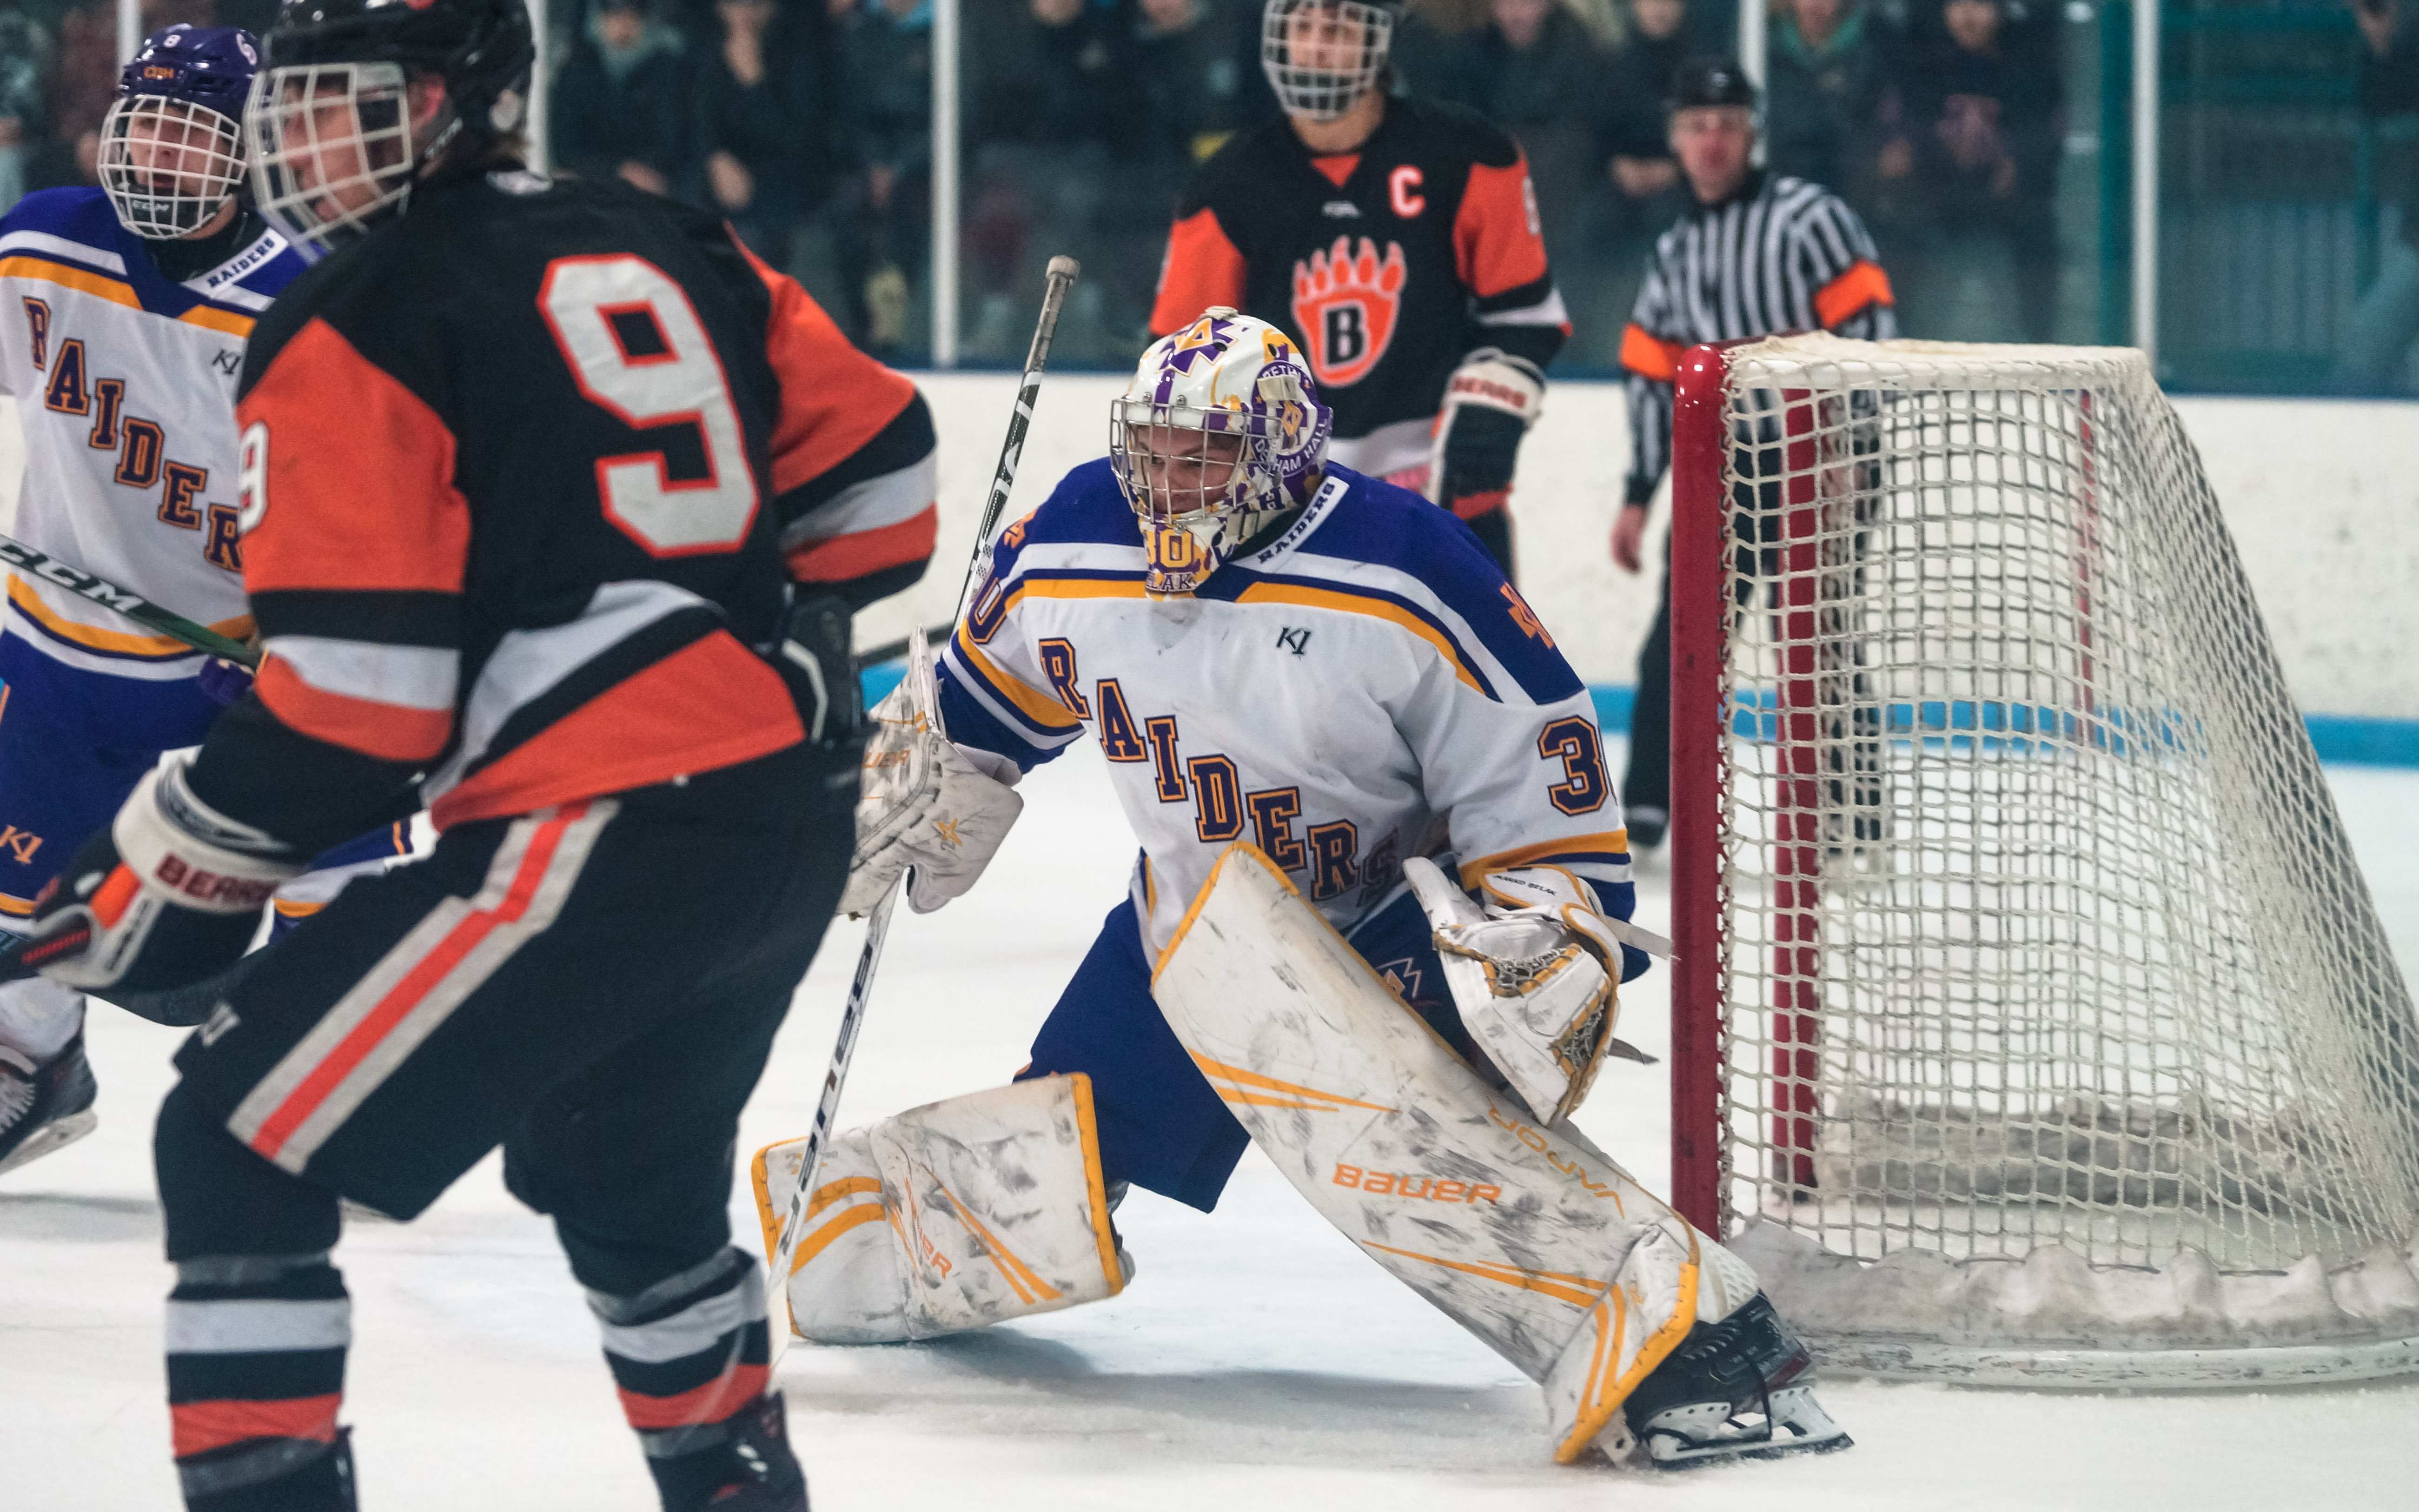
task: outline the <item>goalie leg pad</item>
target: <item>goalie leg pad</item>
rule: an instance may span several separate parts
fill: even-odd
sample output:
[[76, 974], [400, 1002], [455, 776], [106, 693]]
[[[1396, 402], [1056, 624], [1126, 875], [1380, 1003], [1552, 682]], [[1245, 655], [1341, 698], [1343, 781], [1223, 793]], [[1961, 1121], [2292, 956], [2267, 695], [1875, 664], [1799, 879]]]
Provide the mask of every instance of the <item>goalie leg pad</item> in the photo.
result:
[[[837, 1137], [819, 1169], [788, 1288], [794, 1332], [824, 1343], [883, 1343], [933, 1337], [1117, 1295], [1129, 1276], [1109, 1223], [1086, 1076], [1040, 1077], [917, 1108]], [[755, 1157], [752, 1175], [770, 1255], [805, 1147], [798, 1139], [767, 1147]]]
[[1538, 1125], [1516, 1102], [1491, 1090], [1302, 900], [1259, 851], [1240, 842], [1226, 851], [1156, 971], [1153, 994], [1179, 1038], [1258, 1145], [1315, 1207], [1377, 1261], [1545, 1387], [1557, 1459], [1577, 1460], [1698, 1321], [1725, 1318], [1755, 1297], [1752, 1270], [1678, 1217], [1567, 1123]]

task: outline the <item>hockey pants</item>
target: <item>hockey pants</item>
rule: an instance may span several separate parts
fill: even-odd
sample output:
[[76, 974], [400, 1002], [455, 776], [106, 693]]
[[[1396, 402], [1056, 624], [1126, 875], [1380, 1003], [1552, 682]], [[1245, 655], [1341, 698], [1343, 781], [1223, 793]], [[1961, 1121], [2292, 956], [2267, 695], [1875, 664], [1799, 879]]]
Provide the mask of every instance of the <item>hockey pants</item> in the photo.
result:
[[737, 1118], [840, 896], [853, 833], [853, 781], [827, 789], [823, 759], [796, 749], [661, 787], [449, 829], [423, 863], [360, 880], [271, 949], [177, 1057], [183, 1079], [162, 1107], [155, 1144], [170, 1259], [178, 1267], [166, 1338], [175, 1449], [189, 1506], [212, 1512], [309, 1512], [343, 1505], [331, 1469], [350, 1320], [345, 1288], [329, 1253], [339, 1235], [339, 1196], [408, 1220], [499, 1144], [510, 1190], [548, 1215], [604, 1333], [607, 1360], [667, 1507], [686, 1510], [730, 1478], [732, 1420], [763, 1395], [768, 1358], [762, 1278], [754, 1260], [730, 1245], [727, 1212]]

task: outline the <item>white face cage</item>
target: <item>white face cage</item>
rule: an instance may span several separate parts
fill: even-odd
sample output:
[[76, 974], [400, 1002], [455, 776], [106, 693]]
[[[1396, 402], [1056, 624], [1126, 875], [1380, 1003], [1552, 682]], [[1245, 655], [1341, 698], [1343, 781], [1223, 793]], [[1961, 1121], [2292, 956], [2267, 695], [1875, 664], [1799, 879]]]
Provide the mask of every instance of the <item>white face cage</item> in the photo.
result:
[[1148, 591], [1155, 594], [1190, 594], [1287, 503], [1273, 458], [1280, 440], [1271, 428], [1283, 423], [1276, 417], [1120, 397], [1112, 403], [1111, 460], [1120, 488], [1144, 526]]
[[1264, 69], [1284, 110], [1289, 115], [1317, 121], [1335, 120], [1376, 86], [1387, 58], [1394, 21], [1392, 10], [1358, 0], [1268, 0], [1263, 16], [1262, 59]]
[[147, 239], [177, 239], [201, 229], [227, 204], [244, 175], [239, 122], [207, 107], [161, 95], [133, 95], [116, 100], [102, 121], [98, 159], [99, 177], [122, 224]]
[[255, 204], [297, 242], [318, 255], [362, 233], [408, 197], [415, 165], [403, 69], [393, 62], [344, 62], [270, 69], [256, 74], [245, 113]]
[[1276, 507], [1277, 479], [1262, 460], [1257, 432], [1265, 424], [1256, 416], [1121, 397], [1112, 403], [1111, 457], [1117, 481], [1138, 517], [1154, 525], [1182, 525], [1238, 509]]

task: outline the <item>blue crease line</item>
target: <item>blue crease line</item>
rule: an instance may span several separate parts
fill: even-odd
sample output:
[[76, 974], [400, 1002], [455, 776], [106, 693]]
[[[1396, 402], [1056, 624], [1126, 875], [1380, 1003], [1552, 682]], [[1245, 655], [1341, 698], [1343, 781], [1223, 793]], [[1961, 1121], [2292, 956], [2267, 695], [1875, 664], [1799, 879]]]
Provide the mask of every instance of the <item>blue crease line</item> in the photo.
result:
[[[1946, 741], [1964, 750], [1978, 737], [1989, 748], [2025, 748], [2033, 744], [2026, 736], [2055, 734], [2060, 721], [2021, 704], [1982, 703], [1962, 701], [1903, 701], [1890, 703], [1884, 738]], [[2322, 764], [2419, 768], [2419, 720], [2307, 713], [2303, 717]], [[1609, 733], [1628, 733], [1636, 689], [1630, 685], [1591, 685], [1589, 690], [1601, 730]], [[861, 679], [869, 707], [889, 693], [904, 677], [903, 659], [862, 669]], [[1741, 713], [1741, 734], [1753, 735], [1752, 714]], [[2140, 739], [2174, 738], [2169, 732], [2144, 730]], [[1967, 731], [1996, 733], [1967, 735], [1953, 733]]]

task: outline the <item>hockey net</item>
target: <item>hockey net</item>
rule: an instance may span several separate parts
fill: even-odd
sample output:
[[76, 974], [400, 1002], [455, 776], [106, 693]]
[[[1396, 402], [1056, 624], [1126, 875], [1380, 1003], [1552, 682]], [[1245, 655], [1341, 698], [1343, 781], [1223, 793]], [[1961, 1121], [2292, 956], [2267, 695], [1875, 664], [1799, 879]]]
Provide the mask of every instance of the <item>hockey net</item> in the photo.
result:
[[1855, 342], [1821, 335], [1696, 349], [1683, 365], [1673, 444], [1675, 1197], [1759, 1267], [1776, 1302], [1834, 1365], [1986, 1381], [2188, 1384], [2385, 1375], [2419, 1365], [2419, 1025], [2199, 460], [2137, 351]]

